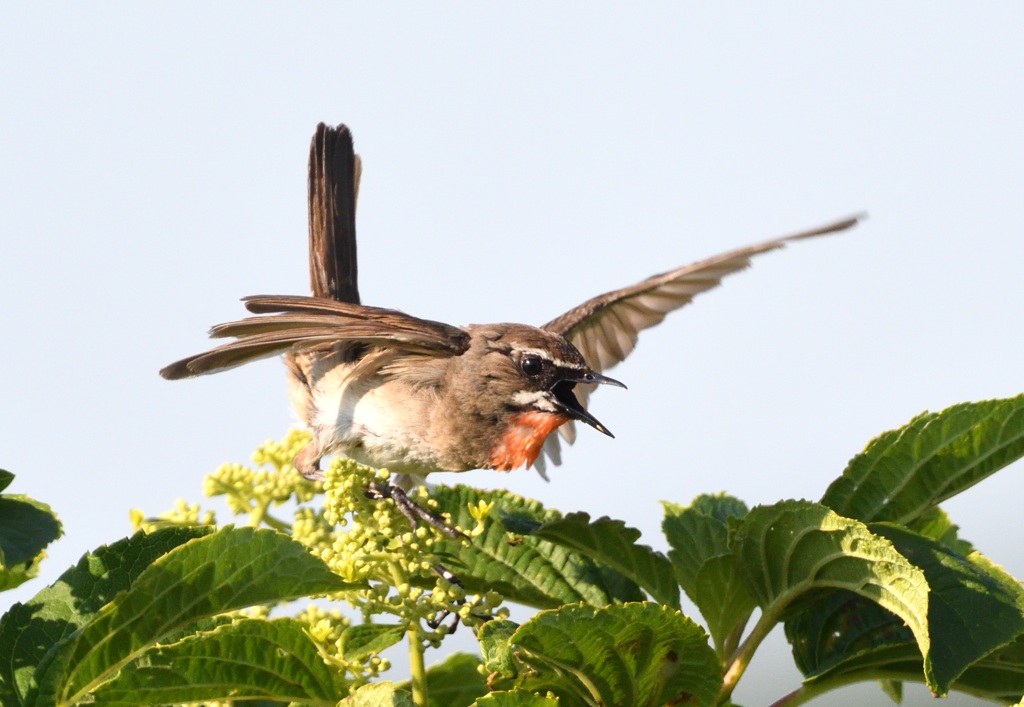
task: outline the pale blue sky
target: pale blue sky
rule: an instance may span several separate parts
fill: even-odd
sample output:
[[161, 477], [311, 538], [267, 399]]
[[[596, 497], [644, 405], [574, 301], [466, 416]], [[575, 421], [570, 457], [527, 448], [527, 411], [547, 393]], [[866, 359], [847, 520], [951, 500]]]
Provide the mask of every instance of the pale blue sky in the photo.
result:
[[[857, 230], [771, 254], [642, 337], [635, 355], [613, 372], [630, 390], [601, 390], [591, 409], [617, 435], [614, 441], [587, 429], [547, 485], [533, 473], [438, 475], [431, 480], [507, 487], [555, 507], [623, 518], [660, 549], [660, 498], [685, 503], [699, 493], [727, 490], [753, 505], [793, 497], [816, 498], [868, 440], [925, 409], [1024, 392], [1020, 213], [1024, 184], [1024, 7], [1016, 3], [775, 3], [771, 5], [521, 3], [514, 6], [317, 3], [274, 10], [245, 3], [5, 4], [0, 10], [0, 246], [3, 349], [0, 353], [0, 466], [18, 474], [12, 490], [53, 504], [69, 533], [53, 547], [41, 579], [0, 598], [0, 610], [35, 593], [87, 550], [129, 532], [128, 509], [161, 512], [179, 497], [199, 500], [203, 475], [224, 461], [245, 461], [253, 448], [290, 425], [281, 363], [273, 360], [195, 382], [169, 383], [156, 376], [160, 366], [205, 347], [207, 326], [240, 316], [242, 295], [307, 291], [305, 158], [316, 122], [349, 123], [365, 163], [358, 224], [363, 301], [454, 323], [516, 320], [539, 324], [595, 294], [728, 249], [867, 209], [872, 218]], [[965, 536], [1018, 577], [1024, 577], [1018, 506], [1022, 488], [1019, 463], [947, 505]], [[765, 704], [799, 684], [780, 635], [759, 654], [736, 696], [741, 704]], [[870, 685], [817, 704], [887, 704], [879, 689]], [[919, 687], [906, 703], [930, 702]]]

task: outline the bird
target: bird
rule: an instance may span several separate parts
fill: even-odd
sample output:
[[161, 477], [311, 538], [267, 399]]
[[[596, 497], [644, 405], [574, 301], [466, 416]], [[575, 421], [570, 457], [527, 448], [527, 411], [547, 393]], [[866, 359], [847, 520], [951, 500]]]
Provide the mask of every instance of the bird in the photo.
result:
[[393, 473], [394, 483], [372, 485], [372, 495], [393, 498], [404, 514], [436, 523], [404, 496], [411, 482], [440, 471], [538, 469], [546, 479], [546, 461], [561, 462], [560, 437], [570, 445], [575, 439], [575, 423], [583, 423], [612, 438], [612, 433], [587, 408], [589, 397], [598, 385], [626, 387], [604, 373], [632, 353], [640, 331], [658, 325], [668, 313], [689, 303], [695, 296], [719, 285], [724, 277], [749, 267], [752, 258], [794, 242], [850, 229], [864, 217], [860, 214], [814, 228], [723, 253], [593, 297], [542, 325], [500, 323], [457, 326], [407, 314], [398, 310], [361, 304], [357, 284], [355, 210], [362, 168], [347, 127], [319, 124], [311, 144], [309, 181], [311, 295], [255, 295], [241, 300], [252, 317], [213, 326], [209, 336], [232, 341], [168, 365], [159, 372], [165, 379], [181, 379], [217, 372], [271, 356], [284, 354], [292, 406], [313, 438], [295, 459], [294, 466], [308, 480], [322, 479], [321, 459], [335, 453]]

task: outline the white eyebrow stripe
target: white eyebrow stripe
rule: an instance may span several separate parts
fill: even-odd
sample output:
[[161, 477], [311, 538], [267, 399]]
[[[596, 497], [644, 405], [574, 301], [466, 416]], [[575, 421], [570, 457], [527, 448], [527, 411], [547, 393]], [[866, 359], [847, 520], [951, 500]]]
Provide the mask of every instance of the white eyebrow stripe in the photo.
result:
[[577, 363], [569, 362], [559, 359], [553, 358], [550, 352], [545, 350], [528, 348], [517, 349], [522, 355], [534, 355], [550, 362], [557, 367], [578, 370], [587, 370], [586, 366], [583, 366]]

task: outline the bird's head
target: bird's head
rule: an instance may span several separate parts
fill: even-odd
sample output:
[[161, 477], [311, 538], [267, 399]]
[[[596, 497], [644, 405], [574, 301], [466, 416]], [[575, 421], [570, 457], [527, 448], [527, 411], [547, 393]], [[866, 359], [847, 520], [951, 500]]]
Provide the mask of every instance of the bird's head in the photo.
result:
[[491, 451], [491, 467], [504, 470], [532, 464], [539, 454], [546, 436], [569, 420], [581, 421], [610, 436], [610, 431], [580, 403], [573, 390], [577, 384], [607, 384], [624, 387], [622, 383], [594, 371], [575, 347], [560, 335], [524, 325], [502, 324], [474, 328], [479, 368], [477, 381], [481, 395], [503, 413], [500, 417], [497, 443]]

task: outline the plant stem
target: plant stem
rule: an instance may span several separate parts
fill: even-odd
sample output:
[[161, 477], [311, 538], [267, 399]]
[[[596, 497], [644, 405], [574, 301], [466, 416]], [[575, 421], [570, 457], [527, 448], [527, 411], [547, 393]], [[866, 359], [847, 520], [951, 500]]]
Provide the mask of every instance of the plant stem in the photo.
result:
[[805, 688], [801, 687], [789, 693], [771, 704], [770, 707], [795, 707], [806, 701], [806, 697], [802, 697]]
[[[423, 642], [420, 634], [421, 628], [418, 621], [414, 620], [409, 623], [407, 631], [409, 649], [412, 695], [413, 704], [417, 707], [428, 707], [428, 693], [424, 657]], [[408, 579], [398, 562], [388, 560], [387, 564], [395, 588], [408, 583]]]
[[409, 627], [408, 634], [410, 662], [412, 694], [413, 703], [418, 707], [428, 707], [428, 697], [423, 646], [419, 633], [419, 627], [414, 624]]
[[257, 502], [256, 506], [250, 513], [250, 520], [249, 525], [253, 528], [258, 528], [263, 519], [267, 509], [268, 504]]
[[748, 666], [755, 651], [777, 623], [778, 617], [777, 612], [771, 610], [770, 606], [768, 610], [763, 610], [761, 615], [751, 632], [739, 647], [723, 678], [723, 685], [718, 698], [718, 704], [722, 704], [728, 701], [739, 680]]

